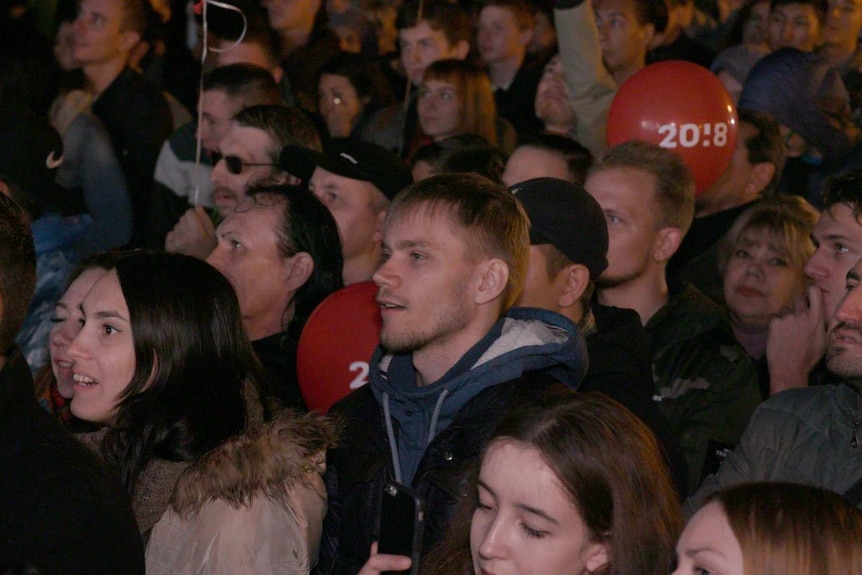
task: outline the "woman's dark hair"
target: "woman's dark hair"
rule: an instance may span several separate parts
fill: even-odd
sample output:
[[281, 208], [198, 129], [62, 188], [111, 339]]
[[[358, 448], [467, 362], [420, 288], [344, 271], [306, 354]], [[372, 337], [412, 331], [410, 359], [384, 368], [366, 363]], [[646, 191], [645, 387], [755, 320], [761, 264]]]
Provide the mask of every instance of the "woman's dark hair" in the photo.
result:
[[376, 67], [373, 62], [358, 54], [340, 52], [334, 56], [321, 68], [319, 77], [325, 74], [344, 77], [351, 83], [361, 100], [367, 99], [363, 113], [366, 117], [372, 113], [395, 102], [395, 97], [380, 69]]
[[246, 423], [246, 407], [243, 395], [244, 385], [255, 386], [260, 393], [261, 369], [243, 329], [239, 305], [234, 290], [222, 274], [205, 262], [185, 255], [154, 252], [133, 252], [118, 259], [113, 267], [129, 311], [135, 357], [135, 372], [120, 398], [116, 426], [109, 430], [102, 445], [102, 451], [107, 461], [117, 468], [128, 491], [132, 494], [138, 476], [151, 460], [191, 461], [242, 430]]
[[418, 162], [423, 161], [433, 166], [434, 174], [475, 172], [498, 184], [502, 184], [502, 174], [505, 167], [506, 157], [500, 150], [492, 146], [483, 138], [477, 134], [465, 133], [452, 136], [438, 142], [433, 142], [418, 149], [411, 159], [411, 165], [415, 167]]
[[[576, 393], [558, 383], [511, 411], [498, 425], [485, 444], [485, 451], [496, 442], [513, 442], [536, 449], [553, 472], [583, 519], [587, 538], [592, 542], [602, 541], [609, 545], [610, 563], [593, 573], [601, 575], [665, 575], [670, 572], [674, 556], [674, 546], [683, 524], [679, 503], [655, 438], [645, 425], [620, 404], [601, 394], [588, 392]], [[476, 478], [474, 487], [460, 508], [440, 548], [430, 554], [423, 573], [473, 575], [470, 548], [470, 522], [477, 503]]]
[[281, 255], [287, 259], [300, 252], [308, 253], [314, 263], [314, 269], [307, 282], [295, 292], [293, 299], [293, 314], [286, 327], [289, 334], [297, 340], [308, 317], [321, 301], [333, 292], [343, 287], [343, 260], [337, 224], [329, 211], [306, 186], [297, 186], [265, 182], [251, 187], [246, 192], [256, 203], [267, 206], [278, 204], [282, 209], [280, 223], [277, 233], [279, 240], [278, 248]]

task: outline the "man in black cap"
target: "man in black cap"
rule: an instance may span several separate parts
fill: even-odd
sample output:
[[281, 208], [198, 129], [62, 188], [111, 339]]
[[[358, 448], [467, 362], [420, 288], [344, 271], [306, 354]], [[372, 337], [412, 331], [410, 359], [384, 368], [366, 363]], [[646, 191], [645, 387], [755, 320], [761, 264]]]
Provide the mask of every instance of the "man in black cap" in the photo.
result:
[[370, 280], [380, 260], [383, 221], [390, 202], [398, 192], [412, 183], [412, 176], [407, 166], [394, 154], [377, 145], [345, 139], [334, 139], [326, 154], [298, 146], [286, 146], [280, 154], [281, 168], [308, 183], [310, 189], [330, 211], [338, 224], [342, 245], [344, 264], [343, 278], [346, 285]]
[[686, 492], [687, 469], [685, 460], [665, 418], [652, 401], [651, 358], [647, 338], [636, 311], [590, 303], [594, 288], [593, 281], [607, 268], [608, 232], [605, 216], [597, 201], [579, 185], [555, 178], [535, 178], [510, 187], [523, 206], [530, 220], [530, 248], [527, 272], [522, 292], [515, 305], [542, 308], [565, 316], [577, 324], [586, 341], [590, 360], [589, 371], [578, 390], [602, 392], [623, 404], [645, 422], [654, 431], [665, 450], [675, 483], [681, 494]]

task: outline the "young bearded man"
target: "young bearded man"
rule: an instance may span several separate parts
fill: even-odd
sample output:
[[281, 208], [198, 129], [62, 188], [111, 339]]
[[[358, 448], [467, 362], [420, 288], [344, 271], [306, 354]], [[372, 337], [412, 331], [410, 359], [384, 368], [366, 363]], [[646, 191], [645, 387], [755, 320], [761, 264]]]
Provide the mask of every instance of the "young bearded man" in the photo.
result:
[[414, 488], [426, 501], [425, 552], [442, 537], [455, 504], [467, 493], [468, 470], [479, 458], [484, 437], [509, 408], [556, 381], [576, 388], [585, 374], [585, 344], [574, 323], [560, 315], [536, 309], [509, 309], [519, 295], [526, 270], [529, 245], [529, 221], [514, 196], [500, 186], [474, 174], [440, 175], [420, 181], [400, 193], [391, 205], [384, 224], [382, 264], [374, 275], [383, 322], [379, 345], [370, 362], [369, 383], [340, 402], [331, 410], [345, 421], [344, 442], [328, 455], [326, 476], [329, 510], [324, 526], [319, 573], [357, 573], [368, 558], [371, 544], [378, 537], [375, 520], [381, 487], [392, 479]]

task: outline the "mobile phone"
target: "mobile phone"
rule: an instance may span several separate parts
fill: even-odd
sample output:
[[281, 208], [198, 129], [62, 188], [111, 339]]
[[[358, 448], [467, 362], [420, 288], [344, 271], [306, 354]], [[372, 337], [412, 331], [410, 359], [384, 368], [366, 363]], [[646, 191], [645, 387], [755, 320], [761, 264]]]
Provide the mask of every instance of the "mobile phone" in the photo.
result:
[[425, 516], [423, 498], [411, 488], [396, 482], [388, 482], [383, 486], [378, 521], [379, 534], [378, 545], [378, 553], [409, 556], [413, 561], [410, 570], [385, 572], [381, 575], [393, 575], [397, 574], [418, 575]]

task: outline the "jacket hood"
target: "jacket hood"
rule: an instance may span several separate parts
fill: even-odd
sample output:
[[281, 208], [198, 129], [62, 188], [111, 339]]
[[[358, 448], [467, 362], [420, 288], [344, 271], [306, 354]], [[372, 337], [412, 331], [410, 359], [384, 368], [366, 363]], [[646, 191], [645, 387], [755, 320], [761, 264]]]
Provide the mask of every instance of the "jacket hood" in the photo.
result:
[[480, 387], [469, 391], [470, 398], [486, 387], [514, 379], [527, 371], [547, 369], [564, 384], [576, 389], [588, 369], [588, 361], [585, 342], [575, 324], [562, 315], [535, 308], [513, 308], [494, 325], [487, 335], [465, 354], [460, 361], [435, 383], [422, 387], [415, 386], [415, 369], [409, 381], [397, 376], [405, 374], [400, 370], [408, 364], [412, 371], [412, 356], [408, 354], [392, 355], [378, 345], [371, 360], [370, 384], [376, 398], [381, 401], [384, 391], [391, 396], [436, 397], [444, 386], [452, 397], [469, 382], [478, 383]]
[[277, 413], [270, 422], [252, 427], [239, 436], [229, 440], [204, 455], [185, 471], [177, 483], [171, 501], [172, 506], [180, 516], [186, 517], [198, 513], [209, 500], [221, 499], [234, 507], [248, 505], [253, 496], [262, 494], [271, 499], [284, 502], [297, 482], [305, 482], [303, 475], [314, 471], [322, 475], [325, 470], [325, 454], [327, 449], [335, 444], [338, 436], [338, 427], [331, 418], [315, 413], [304, 415], [286, 409]]
[[535, 308], [514, 308], [499, 319], [486, 336], [475, 345], [437, 382], [418, 388], [411, 354], [388, 354], [379, 346], [371, 359], [369, 383], [374, 396], [383, 407], [391, 447], [395, 446], [393, 419], [401, 432], [392, 456], [397, 478], [401, 481], [400, 459], [405, 463], [404, 476], [409, 480], [415, 471], [425, 448], [439, 432], [448, 426], [462, 407], [485, 389], [517, 378], [529, 371], [542, 371], [571, 388], [577, 389], [588, 368], [586, 345], [575, 324], [559, 314]]

